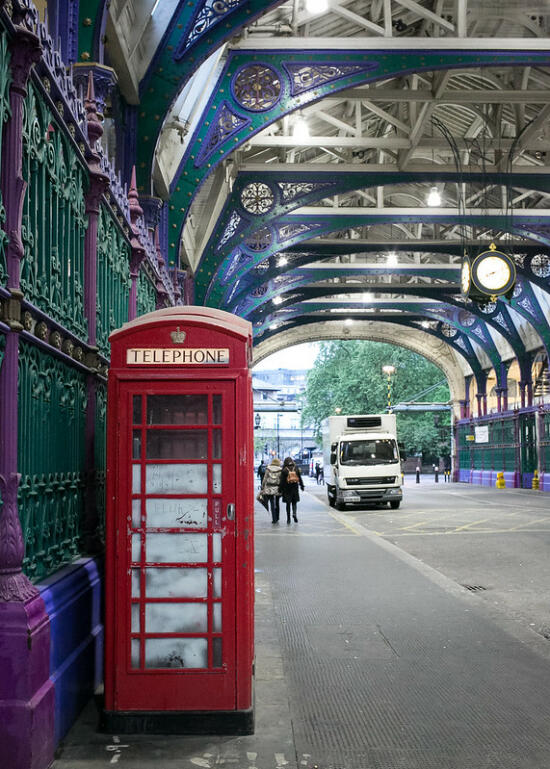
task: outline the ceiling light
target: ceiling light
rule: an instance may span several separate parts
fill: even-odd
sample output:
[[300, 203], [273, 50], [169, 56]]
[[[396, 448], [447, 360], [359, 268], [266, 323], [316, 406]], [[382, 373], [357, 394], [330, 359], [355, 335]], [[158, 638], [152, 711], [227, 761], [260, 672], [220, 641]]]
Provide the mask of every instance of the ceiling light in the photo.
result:
[[441, 196], [437, 188], [438, 187], [433, 186], [430, 190], [427, 199], [427, 205], [431, 207], [437, 207], [441, 205]]
[[309, 128], [306, 120], [302, 116], [298, 116], [294, 123], [293, 132], [293, 138], [301, 140], [310, 138]]
[[282, 303], [283, 302], [283, 298], [280, 296], [275, 296], [272, 301], [273, 301], [273, 304], [278, 305]]
[[305, 7], [307, 12], [311, 14], [317, 14], [324, 13], [329, 9], [328, 0], [305, 0]]
[[348, 326], [353, 324], [353, 319], [351, 318], [346, 318], [344, 322], [344, 324]]
[[280, 267], [284, 266], [288, 263], [288, 259], [285, 257], [280, 257], [277, 263], [277, 266]]
[[425, 320], [424, 319], [421, 323], [422, 328], [426, 329], [430, 327], [430, 325], [429, 321]]
[[271, 330], [275, 330], [277, 329], [279, 324], [275, 323], [274, 323], [269, 326], [270, 331]]
[[390, 252], [387, 256], [387, 266], [390, 267], [396, 267], [398, 264], [398, 257], [396, 253], [394, 252]]

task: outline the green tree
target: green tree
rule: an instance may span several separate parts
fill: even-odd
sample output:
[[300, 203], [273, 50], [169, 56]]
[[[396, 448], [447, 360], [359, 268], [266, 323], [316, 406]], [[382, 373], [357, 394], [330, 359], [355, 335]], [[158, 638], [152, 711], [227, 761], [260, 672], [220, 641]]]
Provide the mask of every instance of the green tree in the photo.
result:
[[[312, 424], [319, 438], [320, 426], [323, 419], [341, 409], [342, 414], [382, 413], [387, 409], [388, 401], [387, 379], [382, 370], [383, 365], [395, 366], [395, 374], [391, 377], [392, 405], [408, 400], [445, 401], [449, 400], [449, 389], [440, 369], [422, 356], [403, 348], [387, 344], [359, 340], [339, 341], [323, 343], [314, 367], [308, 374], [303, 420]], [[437, 426], [432, 412], [397, 413], [398, 437], [408, 455], [422, 452], [425, 456], [436, 457], [449, 452], [449, 434], [450, 416], [446, 413], [442, 415]], [[436, 386], [423, 396], [419, 394]]]

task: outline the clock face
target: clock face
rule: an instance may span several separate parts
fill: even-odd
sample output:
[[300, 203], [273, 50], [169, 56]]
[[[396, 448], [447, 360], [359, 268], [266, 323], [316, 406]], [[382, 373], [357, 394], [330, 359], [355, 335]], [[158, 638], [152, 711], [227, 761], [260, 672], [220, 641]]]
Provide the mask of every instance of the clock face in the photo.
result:
[[469, 291], [470, 287], [470, 283], [471, 275], [470, 265], [469, 261], [465, 259], [462, 264], [461, 277], [461, 286], [463, 294], [467, 295]]
[[514, 262], [507, 254], [495, 250], [493, 244], [491, 250], [483, 252], [474, 259], [471, 270], [471, 276], [473, 287], [470, 292], [470, 296], [474, 289], [483, 295], [496, 297], [505, 294], [513, 288], [516, 277], [516, 271]]

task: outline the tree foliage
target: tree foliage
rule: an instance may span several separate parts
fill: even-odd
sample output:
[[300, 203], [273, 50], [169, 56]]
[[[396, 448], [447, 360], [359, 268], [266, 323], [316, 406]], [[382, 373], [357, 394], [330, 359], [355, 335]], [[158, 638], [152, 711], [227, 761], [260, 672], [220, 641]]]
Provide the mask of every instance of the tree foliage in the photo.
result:
[[[388, 400], [388, 382], [381, 366], [393, 365], [396, 373], [391, 376], [391, 401], [393, 405], [403, 401], [445, 402], [449, 399], [449, 389], [441, 370], [422, 356], [403, 348], [387, 344], [360, 340], [338, 341], [323, 343], [313, 369], [308, 374], [303, 417], [304, 423], [311, 424], [319, 436], [321, 420], [341, 409], [341, 414], [358, 414], [381, 413], [387, 410]], [[434, 412], [397, 413], [398, 437], [408, 455], [421, 453], [430, 458], [449, 453], [449, 414], [445, 412], [434, 419]], [[434, 389], [424, 392], [435, 385]]]

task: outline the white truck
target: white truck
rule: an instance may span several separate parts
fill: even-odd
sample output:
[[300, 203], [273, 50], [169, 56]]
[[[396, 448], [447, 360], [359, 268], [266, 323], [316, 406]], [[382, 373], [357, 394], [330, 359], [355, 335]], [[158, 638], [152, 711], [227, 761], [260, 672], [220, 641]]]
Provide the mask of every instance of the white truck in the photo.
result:
[[402, 499], [400, 455], [396, 435], [396, 416], [392, 414], [376, 415], [335, 415], [323, 420], [322, 427], [324, 472], [329, 504], [340, 509], [348, 505], [365, 505], [387, 503], [394, 509], [399, 508]]

